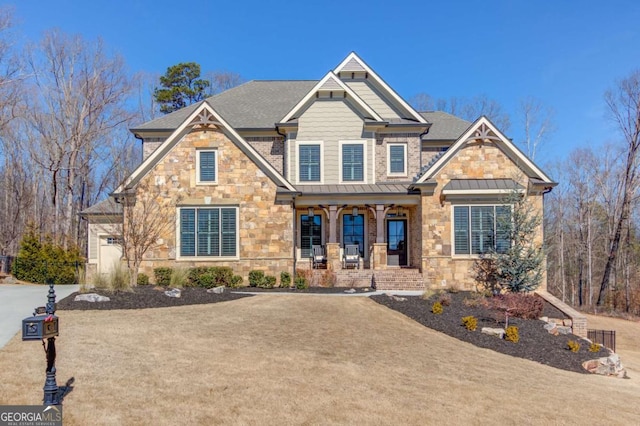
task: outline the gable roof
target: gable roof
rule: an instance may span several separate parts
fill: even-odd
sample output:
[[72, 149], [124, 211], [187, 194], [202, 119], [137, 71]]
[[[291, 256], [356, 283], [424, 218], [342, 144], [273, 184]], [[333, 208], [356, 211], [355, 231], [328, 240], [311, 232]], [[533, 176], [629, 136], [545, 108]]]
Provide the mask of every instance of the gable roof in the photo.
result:
[[255, 162], [266, 175], [270, 177], [277, 186], [285, 188], [294, 193], [296, 189], [278, 172], [247, 142], [213, 109], [207, 100], [197, 103], [194, 108], [190, 108], [191, 112], [173, 132], [150, 156], [145, 159], [123, 183], [113, 193], [122, 193], [136, 186], [143, 177], [181, 140], [183, 136], [190, 132], [194, 125], [204, 123], [212, 124], [221, 129], [225, 135], [249, 157]]
[[351, 102], [355, 103], [360, 110], [366, 113], [365, 118], [369, 118], [378, 121], [385, 121], [368, 105], [350, 88], [339, 79], [333, 72], [330, 71], [282, 118], [281, 122], [287, 122], [298, 117], [297, 115], [301, 113], [306, 106], [310, 103], [317, 92], [321, 90], [342, 90], [348, 94], [347, 98]]
[[[318, 80], [286, 81], [263, 81], [253, 80], [220, 93], [205, 100], [213, 108], [233, 127], [237, 129], [256, 128], [271, 128], [301, 99], [317, 84]], [[131, 129], [132, 132], [158, 130], [171, 131], [175, 129], [197, 108], [199, 104], [194, 104], [140, 125]]]
[[456, 142], [425, 170], [415, 183], [417, 184], [426, 183], [436, 175], [444, 166], [469, 140], [482, 139], [489, 139], [497, 145], [508, 156], [516, 163], [519, 168], [526, 172], [529, 177], [536, 178], [545, 184], [555, 185], [555, 183], [523, 153], [514, 145], [512, 141], [499, 131], [491, 121], [486, 116], [482, 116], [477, 120], [458, 138]]
[[430, 111], [426, 112], [419, 112], [428, 122], [433, 123], [427, 134], [423, 135], [422, 140], [425, 141], [448, 140], [457, 140], [469, 127], [472, 123], [451, 114], [441, 111]]
[[426, 120], [412, 107], [403, 99], [371, 68], [354, 52], [351, 52], [336, 68], [333, 73], [338, 74], [341, 72], [362, 71], [367, 73], [370, 80], [374, 81], [389, 97], [391, 101], [402, 107], [413, 119], [420, 123], [426, 123]]

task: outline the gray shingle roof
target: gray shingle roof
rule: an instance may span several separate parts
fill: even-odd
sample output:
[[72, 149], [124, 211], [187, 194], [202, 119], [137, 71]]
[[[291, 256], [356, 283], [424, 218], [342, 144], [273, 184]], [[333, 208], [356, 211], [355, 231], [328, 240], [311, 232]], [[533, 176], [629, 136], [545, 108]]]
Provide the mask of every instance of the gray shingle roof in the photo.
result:
[[453, 179], [444, 186], [443, 191], [467, 191], [490, 190], [520, 190], [525, 189], [519, 184], [511, 179]]
[[422, 112], [420, 113], [428, 122], [433, 123], [427, 134], [421, 139], [426, 140], [457, 140], [469, 127], [472, 123], [450, 114], [440, 111], [431, 111], [429, 112]]
[[[254, 80], [233, 88], [214, 96], [206, 98], [210, 105], [234, 128], [273, 128], [275, 123], [281, 119], [316, 85], [318, 81], [258, 81]], [[155, 130], [175, 130], [197, 107], [199, 103], [184, 108], [133, 128], [132, 131]]]
[[108, 197], [108, 198], [93, 205], [82, 211], [80, 214], [84, 216], [89, 215], [116, 215], [122, 213], [122, 205], [115, 202], [115, 201], [112, 197]]

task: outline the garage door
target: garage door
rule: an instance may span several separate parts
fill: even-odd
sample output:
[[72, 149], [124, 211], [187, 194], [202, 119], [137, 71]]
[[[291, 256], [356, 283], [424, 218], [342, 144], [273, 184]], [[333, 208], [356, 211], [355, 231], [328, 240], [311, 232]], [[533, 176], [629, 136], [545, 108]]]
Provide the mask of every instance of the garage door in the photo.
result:
[[121, 240], [117, 237], [113, 236], [101, 236], [99, 240], [99, 258], [98, 271], [104, 274], [109, 273], [113, 268], [115, 264], [117, 264], [122, 256], [122, 249], [120, 245]]

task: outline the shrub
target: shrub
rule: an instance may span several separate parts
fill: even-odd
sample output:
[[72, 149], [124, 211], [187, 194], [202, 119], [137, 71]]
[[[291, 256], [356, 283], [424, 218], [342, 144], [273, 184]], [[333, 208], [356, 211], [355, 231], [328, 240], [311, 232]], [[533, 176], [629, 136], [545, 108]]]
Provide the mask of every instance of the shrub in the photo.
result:
[[[196, 267], [188, 270], [187, 276], [184, 281], [184, 285], [206, 288], [212, 288], [218, 286], [225, 286], [232, 287], [234, 282], [234, 278], [233, 270], [229, 267]], [[239, 284], [243, 281], [240, 277], [240, 281], [235, 281]]]
[[477, 319], [473, 316], [467, 316], [462, 318], [462, 322], [466, 329], [470, 331], [475, 331], [477, 328]]
[[139, 273], [137, 277], [137, 285], [148, 285], [149, 283], [149, 276], [143, 273]]
[[437, 301], [438, 302], [433, 303], [431, 310], [433, 314], [442, 314], [443, 312], [443, 307], [441, 303]]
[[[108, 283], [106, 275], [105, 275], [98, 272], [92, 275], [91, 281], [92, 287], [99, 290], [104, 289], [106, 289], [105, 290], [109, 288], [109, 283]], [[87, 290], [91, 290], [89, 289], [84, 289]]]
[[579, 351], [581, 346], [579, 342], [573, 340], [569, 340], [567, 343], [567, 347], [570, 351], [575, 353]]
[[262, 287], [265, 276], [264, 272], [262, 271], [257, 270], [253, 270], [249, 272], [249, 286], [252, 287]]
[[518, 327], [514, 326], [510, 326], [506, 328], [505, 333], [505, 340], [515, 343], [519, 343], [519, 334]]
[[288, 272], [284, 271], [280, 273], [280, 287], [287, 287], [287, 288], [291, 286], [291, 274]]
[[597, 353], [598, 352], [601, 350], [601, 346], [599, 344], [592, 342], [589, 347], [589, 352]]
[[173, 288], [183, 288], [189, 284], [189, 270], [185, 268], [181, 267], [173, 268], [170, 278], [170, 286]]
[[117, 262], [111, 270], [107, 278], [109, 287], [111, 291], [119, 291], [130, 290], [130, 273], [128, 269], [121, 263]]
[[237, 288], [241, 286], [243, 281], [243, 277], [239, 275], [233, 275], [231, 279], [230, 286], [232, 288]]
[[306, 277], [302, 275], [296, 275], [295, 279], [294, 280], [294, 284], [296, 288], [302, 290], [302, 289], [306, 289], [310, 286]]
[[335, 286], [337, 282], [337, 278], [336, 273], [331, 270], [326, 270], [322, 272], [321, 279], [321, 286], [324, 287], [329, 287], [331, 288]]
[[465, 306], [470, 307], [474, 307], [485, 306], [487, 303], [485, 296], [480, 293], [471, 293], [470, 296], [464, 298], [463, 303]]
[[425, 290], [422, 295], [421, 297], [423, 300], [427, 300], [431, 298], [435, 295], [441, 293], [437, 290], [433, 289], [429, 288], [430, 289]]
[[52, 237], [46, 236], [42, 242], [32, 226], [21, 240], [18, 254], [12, 265], [12, 272], [16, 279], [36, 283], [47, 283], [49, 280], [55, 284], [72, 284], [77, 282], [84, 261], [80, 254], [78, 249], [74, 247], [66, 250], [61, 246], [53, 242]]
[[169, 286], [171, 282], [172, 268], [168, 267], [157, 267], [159, 268], [154, 268], [153, 272], [154, 272], [155, 283], [160, 286], [165, 286], [165, 287]]
[[448, 293], [443, 293], [439, 295], [438, 300], [443, 307], [452, 305], [451, 304], [451, 301], [452, 299], [450, 294]]
[[456, 294], [460, 292], [460, 286], [456, 283], [452, 283], [446, 288], [446, 292], [453, 294]]
[[508, 313], [508, 316], [526, 319], [536, 319], [541, 316], [544, 306], [544, 301], [539, 296], [520, 293], [508, 293], [493, 297], [489, 301], [489, 309], [497, 310]]
[[267, 289], [271, 289], [275, 287], [276, 281], [276, 277], [272, 276], [264, 276], [261, 283], [257, 286], [259, 287]]

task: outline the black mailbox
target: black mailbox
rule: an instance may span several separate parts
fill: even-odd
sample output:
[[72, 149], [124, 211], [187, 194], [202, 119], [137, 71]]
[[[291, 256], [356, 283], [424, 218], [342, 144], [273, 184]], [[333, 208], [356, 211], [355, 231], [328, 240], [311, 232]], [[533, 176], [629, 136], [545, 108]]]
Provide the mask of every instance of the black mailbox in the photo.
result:
[[58, 336], [58, 317], [54, 315], [37, 315], [23, 319], [22, 324], [22, 341], [35, 340], [40, 340]]

